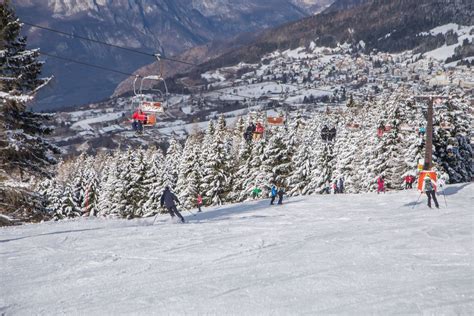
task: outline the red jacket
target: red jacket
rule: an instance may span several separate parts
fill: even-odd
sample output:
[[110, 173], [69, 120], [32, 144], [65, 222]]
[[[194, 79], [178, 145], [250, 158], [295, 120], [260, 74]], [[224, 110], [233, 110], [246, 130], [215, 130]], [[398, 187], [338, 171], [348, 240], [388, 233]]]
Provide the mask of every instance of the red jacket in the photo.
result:
[[380, 177], [379, 177], [377, 181], [378, 186], [381, 188], [385, 187], [384, 186], [384, 179]]
[[142, 121], [146, 121], [146, 115], [142, 113], [138, 112], [134, 112], [133, 116], [132, 117], [133, 120]]
[[197, 198], [197, 203], [198, 205], [202, 204], [202, 199], [201, 195], [198, 195]]
[[408, 174], [405, 178], [405, 182], [407, 183], [411, 183], [411, 176], [409, 175]]
[[260, 133], [260, 134], [264, 132], [264, 128], [263, 125], [262, 125], [259, 123], [257, 123], [255, 131], [256, 133]]

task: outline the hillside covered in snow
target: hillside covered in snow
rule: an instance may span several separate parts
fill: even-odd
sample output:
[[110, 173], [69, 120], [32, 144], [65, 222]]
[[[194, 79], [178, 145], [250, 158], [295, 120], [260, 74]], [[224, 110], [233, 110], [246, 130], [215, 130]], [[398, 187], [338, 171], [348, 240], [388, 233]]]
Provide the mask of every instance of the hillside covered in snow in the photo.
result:
[[[416, 51], [406, 51], [399, 53], [389, 53], [373, 51], [364, 53], [362, 47], [367, 44], [362, 41], [356, 45], [340, 44], [333, 48], [320, 46], [313, 41], [307, 46], [302, 46], [291, 49], [280, 49], [264, 55], [260, 61], [252, 63], [239, 62], [225, 67], [220, 67], [199, 73], [194, 72], [167, 79], [170, 95], [165, 113], [158, 116], [156, 125], [147, 129], [139, 137], [131, 131], [130, 117], [137, 106], [136, 97], [127, 94], [81, 109], [55, 114], [57, 130], [54, 141], [70, 154], [116, 148], [122, 145], [163, 145], [172, 135], [183, 139], [197, 130], [205, 130], [209, 121], [223, 114], [231, 125], [240, 116], [244, 116], [253, 111], [263, 111], [268, 117], [280, 112], [289, 118], [301, 110], [308, 116], [314, 116], [328, 108], [341, 112], [340, 118], [347, 114], [346, 107], [352, 99], [356, 105], [369, 108], [392, 99], [397, 99], [400, 104], [406, 103], [411, 97], [428, 94], [449, 96], [469, 102], [474, 86], [472, 67], [472, 57], [467, 57], [474, 40], [473, 26], [450, 23], [441, 25], [416, 35], [422, 37], [435, 37], [450, 44], [427, 51], [423, 54]], [[133, 89], [133, 84], [129, 81], [123, 81], [123, 89]], [[151, 97], [158, 92], [146, 89], [145, 93]], [[153, 88], [164, 91], [162, 85]]]
[[173, 224], [167, 215], [159, 215], [153, 226], [153, 218], [126, 220], [82, 219], [5, 228], [0, 229], [0, 268], [2, 275], [0, 290], [0, 313], [8, 315], [98, 314], [185, 314], [189, 315], [218, 314], [272, 315], [279, 314], [418, 314], [469, 315], [474, 308], [474, 294], [472, 210], [474, 187], [471, 183], [446, 186], [445, 197], [438, 195], [441, 209], [428, 209], [425, 196], [417, 201], [418, 193], [413, 190], [387, 194], [323, 195], [285, 199], [282, 206], [270, 206], [267, 200], [207, 208], [195, 216], [183, 211], [187, 224]]

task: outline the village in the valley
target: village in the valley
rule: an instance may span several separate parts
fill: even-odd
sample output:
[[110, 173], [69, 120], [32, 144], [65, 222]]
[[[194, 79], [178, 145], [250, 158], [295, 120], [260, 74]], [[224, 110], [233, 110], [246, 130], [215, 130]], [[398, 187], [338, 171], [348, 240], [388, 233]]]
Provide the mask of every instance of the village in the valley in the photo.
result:
[[[451, 23], [431, 30], [430, 35], [458, 36], [452, 43], [422, 54], [412, 51], [395, 54], [374, 51], [362, 54], [365, 43], [360, 41], [356, 47], [342, 44], [334, 48], [318, 47], [313, 42], [309, 46], [267, 54], [258, 64], [240, 63], [236, 65], [206, 72], [200, 76], [204, 83], [190, 87], [190, 94], [169, 93], [167, 114], [158, 114], [156, 125], [145, 128], [143, 134], [138, 135], [131, 129], [131, 116], [136, 106], [133, 93], [129, 96], [116, 98], [88, 106], [78, 111], [57, 113], [55, 117], [58, 127], [56, 133], [57, 144], [66, 151], [75, 153], [103, 148], [115, 148], [124, 144], [141, 145], [156, 144], [172, 135], [181, 138], [194, 131], [206, 129], [209, 121], [223, 115], [229, 125], [235, 124], [237, 117], [257, 112], [267, 116], [289, 117], [295, 113], [333, 110], [344, 111], [345, 107], [367, 105], [372, 102], [394, 98], [405, 100], [410, 96], [439, 95], [455, 98], [461, 98], [466, 102], [472, 102], [472, 92], [474, 88], [473, 57], [461, 58], [458, 53], [474, 38], [474, 28]], [[186, 77], [178, 79], [186, 84]], [[152, 96], [155, 91], [147, 91]]]

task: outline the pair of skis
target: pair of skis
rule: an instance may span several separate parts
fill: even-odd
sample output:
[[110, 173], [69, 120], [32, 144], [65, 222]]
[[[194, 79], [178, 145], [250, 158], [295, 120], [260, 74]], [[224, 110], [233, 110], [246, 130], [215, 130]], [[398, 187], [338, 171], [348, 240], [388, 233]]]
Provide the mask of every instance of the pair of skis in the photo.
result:
[[[421, 197], [423, 193], [424, 192], [421, 192], [417, 199], [412, 208], [413, 210], [418, 204], [419, 200]], [[447, 203], [446, 196], [444, 191], [444, 187], [443, 186], [442, 195], [443, 195], [446, 207], [447, 207]]]
[[[154, 224], [159, 213], [158, 212], [155, 216], [153, 221], [151, 225], [155, 225]], [[196, 216], [196, 213], [194, 213], [191, 211], [186, 209], [186, 211], [187, 211], [193, 215], [194, 216]], [[185, 221], [182, 221], [182, 223], [185, 223]]]

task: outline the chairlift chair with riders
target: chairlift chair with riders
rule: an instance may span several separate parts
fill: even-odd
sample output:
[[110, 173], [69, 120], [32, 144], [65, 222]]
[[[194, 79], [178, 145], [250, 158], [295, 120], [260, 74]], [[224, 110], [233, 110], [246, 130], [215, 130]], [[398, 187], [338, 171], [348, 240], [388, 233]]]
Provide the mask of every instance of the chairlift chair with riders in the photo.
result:
[[[267, 116], [266, 123], [270, 126], [280, 126], [284, 125], [285, 121], [285, 117], [282, 113], [278, 113], [280, 114]], [[279, 99], [273, 100], [276, 101], [276, 105], [273, 101], [270, 107], [275, 110], [276, 110], [276, 106], [280, 104], [280, 103], [284, 103], [286, 99], [286, 96], [282, 85], [281, 87], [281, 91], [278, 98]], [[282, 83], [278, 82], [278, 86]]]
[[448, 121], [444, 121], [440, 123], [440, 127], [445, 130], [449, 130], [453, 129], [453, 125], [449, 122]]
[[360, 124], [352, 122], [346, 124], [346, 128], [352, 131], [359, 130], [361, 128]]
[[[284, 113], [280, 112], [279, 112], [275, 115], [267, 115], [267, 125], [272, 126], [281, 126], [285, 124], [285, 117]], [[273, 109], [276, 111], [276, 108]]]
[[382, 121], [377, 129], [377, 135], [378, 137], [382, 137], [384, 133], [389, 132], [390, 132], [392, 128], [391, 125], [385, 125]]
[[[136, 76], [133, 83], [134, 99], [131, 103], [135, 105], [136, 112], [142, 112], [145, 118], [140, 120], [143, 126], [154, 126], [156, 123], [156, 115], [164, 112], [168, 106], [168, 98], [169, 94], [166, 82], [161, 74], [160, 75], [151, 75], [143, 77], [142, 76], [138, 87], [138, 80], [141, 76]], [[157, 81], [158, 83], [163, 83], [164, 90], [150, 88], [149, 90], [153, 91], [153, 94], [148, 94], [144, 93], [144, 84], [148, 81]], [[160, 61], [158, 53], [156, 56], [159, 63]], [[161, 67], [159, 72], [161, 73]]]
[[284, 117], [282, 116], [268, 116], [267, 119], [267, 123], [271, 126], [280, 126], [284, 124]]
[[321, 130], [321, 137], [324, 142], [329, 143], [333, 141], [336, 136], [336, 128], [334, 127], [330, 128], [326, 125], [325, 124]]

